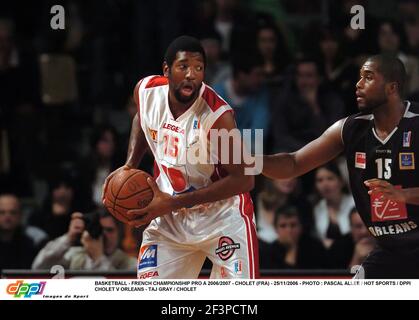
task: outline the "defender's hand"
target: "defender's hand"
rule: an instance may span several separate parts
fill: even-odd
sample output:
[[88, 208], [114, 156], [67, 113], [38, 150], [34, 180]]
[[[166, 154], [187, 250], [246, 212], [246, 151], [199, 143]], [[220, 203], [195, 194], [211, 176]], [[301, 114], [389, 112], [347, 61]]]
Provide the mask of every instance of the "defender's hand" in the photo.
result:
[[383, 194], [384, 198], [391, 200], [402, 202], [406, 202], [406, 198], [403, 189], [398, 189], [388, 182], [384, 180], [376, 179], [371, 179], [364, 182], [366, 186], [370, 189], [367, 193], [371, 195], [372, 193], [379, 192]]

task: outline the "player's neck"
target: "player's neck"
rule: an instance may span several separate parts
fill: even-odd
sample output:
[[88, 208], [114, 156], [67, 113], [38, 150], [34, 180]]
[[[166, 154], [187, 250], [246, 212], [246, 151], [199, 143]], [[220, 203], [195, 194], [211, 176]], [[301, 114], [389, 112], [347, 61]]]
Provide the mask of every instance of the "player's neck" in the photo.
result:
[[376, 131], [380, 131], [384, 134], [388, 134], [394, 130], [394, 129], [399, 123], [404, 113], [406, 108], [402, 100], [398, 100], [393, 102], [390, 102], [377, 108], [374, 112], [374, 123]]
[[182, 114], [186, 112], [194, 103], [196, 100], [196, 98], [194, 99], [190, 102], [185, 104], [178, 101], [175, 97], [170, 94], [169, 95], [169, 107], [172, 114], [175, 119], [179, 118]]

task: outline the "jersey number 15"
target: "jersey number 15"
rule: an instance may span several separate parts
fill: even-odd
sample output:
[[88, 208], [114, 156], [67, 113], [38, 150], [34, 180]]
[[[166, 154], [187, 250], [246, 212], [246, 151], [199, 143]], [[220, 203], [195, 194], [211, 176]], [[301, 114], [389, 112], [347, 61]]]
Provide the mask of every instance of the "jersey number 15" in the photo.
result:
[[388, 180], [390, 179], [392, 174], [391, 169], [392, 159], [384, 158], [379, 158], [375, 160], [375, 161], [377, 165], [377, 178], [380, 179], [384, 179]]

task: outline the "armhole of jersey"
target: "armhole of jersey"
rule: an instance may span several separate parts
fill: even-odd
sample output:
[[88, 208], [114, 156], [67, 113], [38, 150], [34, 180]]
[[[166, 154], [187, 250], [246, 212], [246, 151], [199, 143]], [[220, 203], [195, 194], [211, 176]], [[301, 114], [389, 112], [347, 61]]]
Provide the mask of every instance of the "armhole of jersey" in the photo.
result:
[[341, 132], [341, 140], [344, 147], [345, 145], [343, 137], [343, 133], [345, 125], [349, 117], [350, 116], [346, 117], [342, 125]]
[[[223, 110], [221, 114], [216, 118], [214, 122], [213, 122], [208, 130], [207, 134], [207, 138], [209, 138], [209, 136], [211, 129], [213, 129], [215, 125], [218, 121], [225, 113], [230, 112], [232, 113], [234, 119], [234, 110], [231, 108], [225, 108], [227, 109]], [[236, 123], [235, 119], [234, 120]]]
[[[141, 102], [140, 93], [140, 89], [144, 79], [146, 78], [141, 79], [138, 83], [137, 83], [135, 87], [136, 89], [134, 93], [137, 96], [138, 102], [136, 106], [137, 108], [137, 112], [139, 116], [140, 114], [140, 108]], [[138, 84], [138, 88], [137, 86]], [[135, 102], [135, 99], [134, 100]]]
[[155, 76], [147, 76], [140, 80], [137, 91], [136, 93], [138, 98], [137, 113], [139, 118], [140, 124], [142, 123], [141, 108], [142, 103], [144, 106], [144, 101], [141, 100], [141, 96], [140, 92], [145, 89], [146, 86], [150, 79], [154, 77]]

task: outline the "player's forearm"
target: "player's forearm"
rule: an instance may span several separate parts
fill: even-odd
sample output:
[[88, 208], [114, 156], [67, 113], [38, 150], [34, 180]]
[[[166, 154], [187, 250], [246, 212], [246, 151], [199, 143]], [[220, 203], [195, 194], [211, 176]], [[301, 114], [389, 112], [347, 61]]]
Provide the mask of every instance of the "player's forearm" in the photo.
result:
[[209, 186], [195, 191], [177, 195], [173, 197], [173, 205], [176, 210], [187, 207], [191, 207], [200, 204], [217, 201], [229, 198], [235, 195], [253, 190], [254, 184], [254, 176], [231, 176], [231, 175], [215, 182]]
[[139, 165], [146, 150], [146, 146], [144, 144], [143, 139], [143, 133], [140, 124], [140, 120], [136, 114], [133, 119], [130, 136], [128, 147], [127, 158], [125, 165], [134, 168], [138, 168]]
[[291, 178], [296, 176], [295, 169], [295, 160], [293, 155], [288, 153], [280, 153], [272, 155], [267, 155], [263, 156], [263, 168], [262, 173], [267, 177], [275, 179], [284, 179]]
[[419, 188], [405, 188], [407, 189], [402, 189], [403, 194], [405, 199], [406, 204], [419, 205]]

